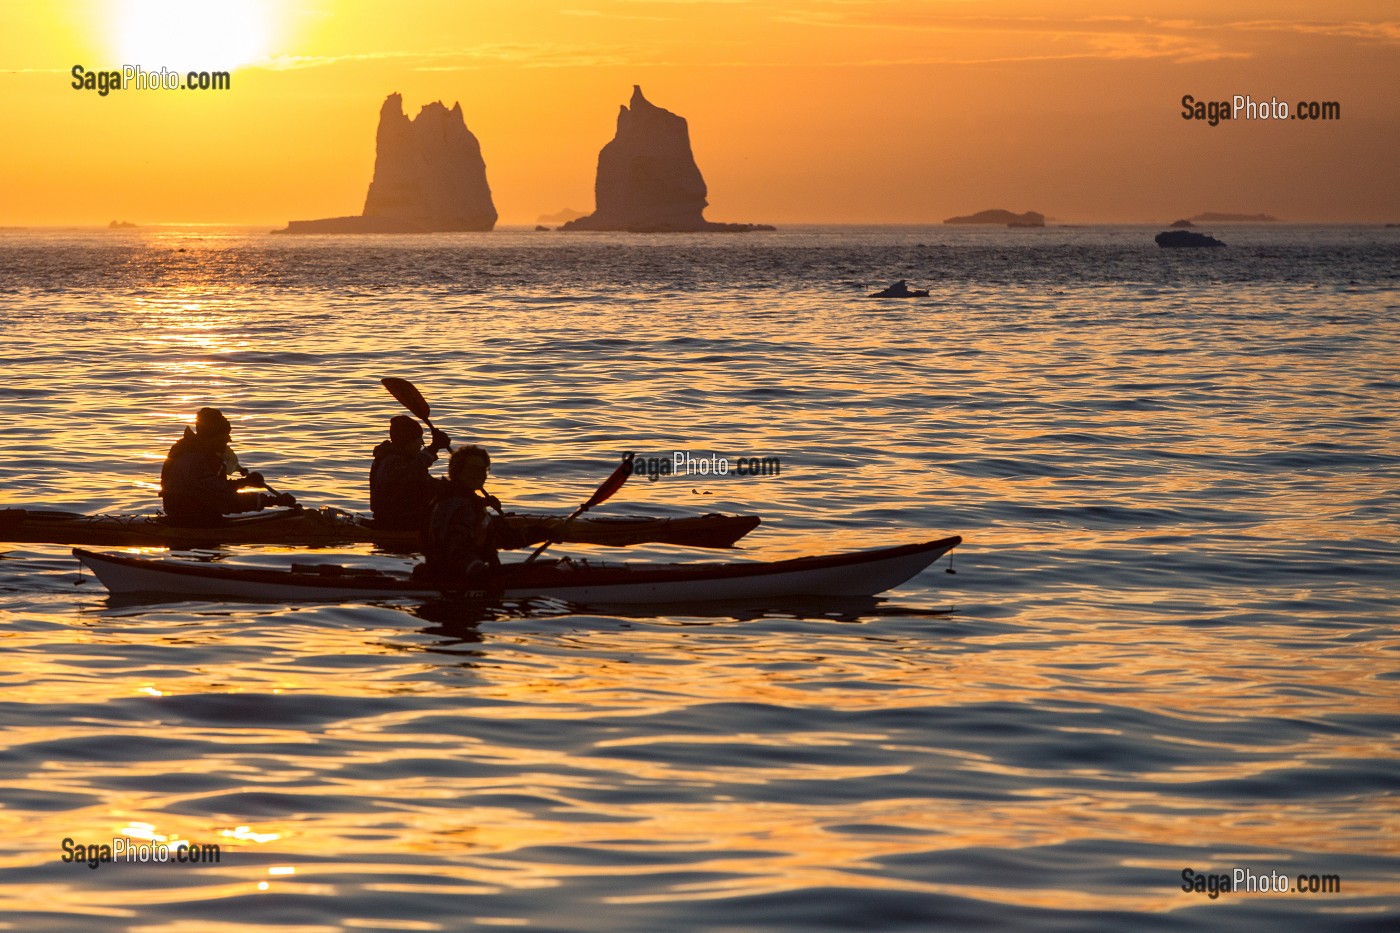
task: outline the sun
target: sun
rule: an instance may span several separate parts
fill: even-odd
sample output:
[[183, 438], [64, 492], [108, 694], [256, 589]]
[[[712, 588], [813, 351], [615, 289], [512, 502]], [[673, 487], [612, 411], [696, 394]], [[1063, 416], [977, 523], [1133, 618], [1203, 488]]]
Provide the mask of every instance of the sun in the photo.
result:
[[119, 65], [133, 65], [149, 71], [165, 67], [175, 70], [229, 70], [258, 60], [269, 53], [271, 18], [267, 0], [124, 0], [115, 11], [115, 36]]

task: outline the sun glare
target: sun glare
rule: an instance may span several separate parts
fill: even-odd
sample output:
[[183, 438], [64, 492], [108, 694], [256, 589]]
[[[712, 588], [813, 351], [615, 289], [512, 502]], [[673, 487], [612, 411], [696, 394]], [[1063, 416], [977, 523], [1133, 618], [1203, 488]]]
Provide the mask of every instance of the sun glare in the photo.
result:
[[127, 0], [118, 7], [115, 34], [117, 41], [118, 66], [133, 65], [150, 72], [165, 67], [175, 70], [230, 70], [257, 60], [269, 54], [271, 16], [267, 4], [259, 0], [235, 0], [217, 3], [183, 0]]

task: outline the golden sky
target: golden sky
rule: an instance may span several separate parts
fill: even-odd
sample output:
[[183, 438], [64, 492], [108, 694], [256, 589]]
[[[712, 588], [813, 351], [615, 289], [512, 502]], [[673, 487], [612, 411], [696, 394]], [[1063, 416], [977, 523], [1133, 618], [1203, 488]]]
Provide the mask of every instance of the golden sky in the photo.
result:
[[[639, 83], [651, 101], [689, 119], [694, 153], [710, 188], [710, 220], [791, 223], [933, 222], [986, 208], [1040, 211], [1065, 222], [1165, 221], [1207, 210], [1273, 214], [1291, 221], [1400, 221], [1400, 6], [1387, 2], [1033, 2], [1029, 0], [513, 0], [509, 3], [462, 0], [119, 0], [72, 2], [0, 2], [0, 93], [7, 130], [0, 152], [0, 225], [192, 222], [265, 224], [359, 213], [372, 172], [377, 111], [387, 93], [401, 92], [410, 116], [428, 101], [461, 102], [469, 127], [480, 141], [501, 224], [525, 224], [566, 207], [590, 211], [597, 151], [611, 136], [618, 107]], [[90, 69], [233, 69], [229, 91], [122, 91], [103, 95], [71, 87], [74, 64]], [[1184, 94], [1204, 100], [1338, 101], [1341, 120], [1197, 122], [1181, 118]]]

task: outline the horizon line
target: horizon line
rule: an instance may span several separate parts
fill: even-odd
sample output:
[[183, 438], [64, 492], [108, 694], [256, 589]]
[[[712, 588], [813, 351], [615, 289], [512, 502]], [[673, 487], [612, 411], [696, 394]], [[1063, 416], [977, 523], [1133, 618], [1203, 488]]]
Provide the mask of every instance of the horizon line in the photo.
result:
[[[287, 222], [211, 221], [180, 221], [163, 220], [135, 223], [126, 227], [112, 227], [110, 222], [0, 223], [0, 230], [98, 229], [116, 232], [158, 228], [266, 228], [285, 227]], [[939, 227], [962, 228], [1008, 228], [1008, 224], [992, 223], [949, 223], [940, 220], [918, 221], [797, 221], [774, 224], [779, 231], [799, 227]], [[1234, 226], [1387, 226], [1400, 221], [1370, 220], [1341, 220], [1277, 219], [1268, 220], [1200, 221], [1199, 225], [1222, 224]], [[1037, 227], [1020, 227], [1015, 229], [1026, 230], [1089, 226], [1153, 226], [1176, 222], [1149, 218], [1140, 220], [1102, 220], [1090, 219], [1056, 220]], [[434, 231], [377, 234], [384, 236], [414, 236], [456, 234], [481, 235], [508, 229], [523, 229], [533, 233], [540, 222], [521, 221], [496, 224], [492, 231]], [[368, 234], [299, 234], [295, 236], [364, 236]], [[555, 225], [549, 232], [589, 233], [601, 231], [560, 231]]]

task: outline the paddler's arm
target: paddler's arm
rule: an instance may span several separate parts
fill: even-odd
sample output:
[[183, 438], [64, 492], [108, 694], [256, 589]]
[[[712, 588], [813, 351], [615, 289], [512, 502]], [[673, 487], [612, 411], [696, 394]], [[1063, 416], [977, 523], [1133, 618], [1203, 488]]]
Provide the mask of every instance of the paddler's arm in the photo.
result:
[[487, 508], [495, 510], [486, 512], [492, 545], [499, 550], [511, 550], [526, 547], [531, 543], [521, 529], [518, 529], [507, 520], [501, 510], [501, 504], [497, 498], [488, 494], [484, 494], [479, 498]]
[[241, 512], [260, 511], [271, 501], [271, 497], [254, 490], [239, 491], [246, 481], [242, 479], [233, 479], [216, 476], [210, 476], [207, 480], [201, 481], [199, 486], [218, 507], [222, 514], [231, 514]]
[[450, 436], [438, 429], [433, 429], [430, 443], [419, 451], [418, 456], [420, 462], [427, 466], [436, 462], [439, 451], [448, 450], [451, 444]]

